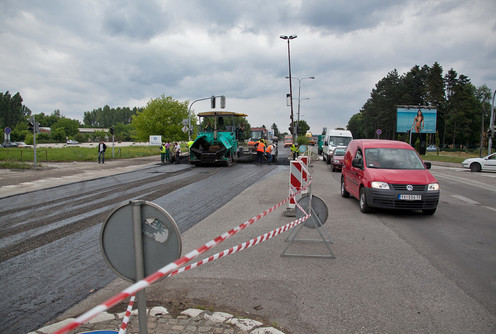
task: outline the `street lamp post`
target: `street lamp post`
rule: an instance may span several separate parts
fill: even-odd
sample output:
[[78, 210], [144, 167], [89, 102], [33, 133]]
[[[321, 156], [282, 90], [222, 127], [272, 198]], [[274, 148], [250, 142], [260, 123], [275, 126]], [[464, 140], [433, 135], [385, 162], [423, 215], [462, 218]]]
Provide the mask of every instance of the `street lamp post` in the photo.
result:
[[287, 36], [285, 35], [281, 35], [280, 38], [286, 40], [287, 40], [288, 50], [288, 59], [289, 71], [289, 75], [290, 81], [289, 79], [290, 91], [290, 99], [291, 117], [290, 115], [291, 123], [291, 130], [293, 137], [293, 145], [295, 142], [295, 133], [293, 111], [292, 87], [291, 72], [290, 50], [290, 39], [294, 39], [298, 36], [294, 35]]
[[315, 77], [314, 76], [306, 77], [300, 79], [296, 77], [290, 78], [292, 77], [287, 76], [286, 78], [291, 80], [292, 79], [297, 79], [298, 81], [298, 103], [297, 122], [297, 127], [299, 126], [300, 116], [300, 105], [301, 97], [300, 99], [301, 89], [301, 81], [305, 79], [315, 79]]

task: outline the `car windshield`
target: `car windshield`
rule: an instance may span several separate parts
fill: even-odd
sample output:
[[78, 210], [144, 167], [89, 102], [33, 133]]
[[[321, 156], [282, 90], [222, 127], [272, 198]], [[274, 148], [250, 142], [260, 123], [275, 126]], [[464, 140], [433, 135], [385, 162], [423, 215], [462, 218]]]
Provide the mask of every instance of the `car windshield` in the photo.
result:
[[416, 170], [425, 169], [425, 168], [421, 160], [415, 151], [407, 149], [389, 148], [370, 148], [365, 150], [365, 163], [368, 168], [389, 169], [412, 169]]

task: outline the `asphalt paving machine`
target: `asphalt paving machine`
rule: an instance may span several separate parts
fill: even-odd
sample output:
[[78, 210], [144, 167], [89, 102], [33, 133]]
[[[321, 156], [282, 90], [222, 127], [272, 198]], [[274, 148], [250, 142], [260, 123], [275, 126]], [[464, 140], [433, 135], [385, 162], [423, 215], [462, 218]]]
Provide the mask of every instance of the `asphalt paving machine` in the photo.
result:
[[212, 164], [223, 165], [232, 165], [238, 161], [238, 139], [243, 130], [237, 123], [239, 124], [239, 118], [247, 117], [246, 114], [224, 111], [210, 111], [206, 112], [202, 112], [197, 115], [200, 119], [200, 123], [198, 135], [196, 139], [190, 148], [189, 159], [191, 164], [200, 165], [208, 165]]

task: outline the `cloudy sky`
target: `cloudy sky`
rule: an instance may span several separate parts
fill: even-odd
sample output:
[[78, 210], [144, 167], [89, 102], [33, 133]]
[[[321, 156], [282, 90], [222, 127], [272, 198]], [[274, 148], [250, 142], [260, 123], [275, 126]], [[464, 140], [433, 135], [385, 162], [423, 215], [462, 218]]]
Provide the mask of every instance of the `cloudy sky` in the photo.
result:
[[[277, 124], [280, 130], [286, 131], [290, 121], [290, 109], [286, 104], [286, 95], [289, 91], [287, 42], [279, 35], [298, 35], [290, 42], [292, 76], [303, 80], [293, 79], [293, 97], [297, 99], [300, 85], [300, 119], [306, 120], [315, 134], [325, 127], [346, 126], [350, 117], [359, 111], [368, 98], [375, 84], [395, 68], [402, 74], [416, 65], [439, 63], [446, 73], [450, 68], [469, 77], [475, 86], [487, 85], [494, 91], [496, 84], [496, 0], [374, 0], [157, 0], [153, 1], [115, 0], [54, 1], [48, 0], [0, 0], [0, 91], [20, 92], [26, 106], [36, 113], [50, 114], [58, 108], [65, 117], [82, 120], [84, 112], [108, 105], [112, 107], [143, 107], [152, 99], [165, 95], [181, 101], [190, 101], [215, 95], [226, 95], [228, 110], [246, 113], [252, 126]], [[209, 101], [195, 103], [192, 108], [197, 112], [209, 110]], [[298, 99], [294, 100], [295, 121], [298, 113]], [[303, 79], [312, 76], [316, 79]]]

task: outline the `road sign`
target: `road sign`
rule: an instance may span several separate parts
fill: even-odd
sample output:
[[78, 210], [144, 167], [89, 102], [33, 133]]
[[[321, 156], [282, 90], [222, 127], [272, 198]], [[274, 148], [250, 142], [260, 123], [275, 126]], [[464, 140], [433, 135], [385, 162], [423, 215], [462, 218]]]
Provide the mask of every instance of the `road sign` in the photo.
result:
[[[137, 262], [142, 262], [144, 277], [154, 273], [159, 269], [176, 260], [180, 257], [182, 247], [180, 233], [174, 220], [164, 209], [150, 202], [144, 201], [130, 201], [129, 203], [121, 206], [114, 210], [102, 227], [100, 238], [101, 251], [108, 265], [121, 277], [130, 281], [135, 281], [144, 278], [137, 274]], [[142, 247], [136, 247], [136, 236], [141, 241]], [[138, 251], [142, 253], [142, 258], [136, 257]], [[139, 233], [134, 233], [136, 227], [138, 225]]]
[[382, 134], [382, 130], [381, 129], [377, 129], [376, 132], [378, 135]]
[[188, 128], [187, 126], [183, 126], [182, 130], [185, 134], [186, 132], [187, 134]]
[[156, 136], [151, 135], [150, 137], [149, 135], [150, 146], [160, 146], [162, 142], [162, 136], [160, 135], [154, 135]]
[[11, 128], [7, 127], [5, 128], [4, 129], [4, 133], [6, 134], [10, 134], [12, 132]]

